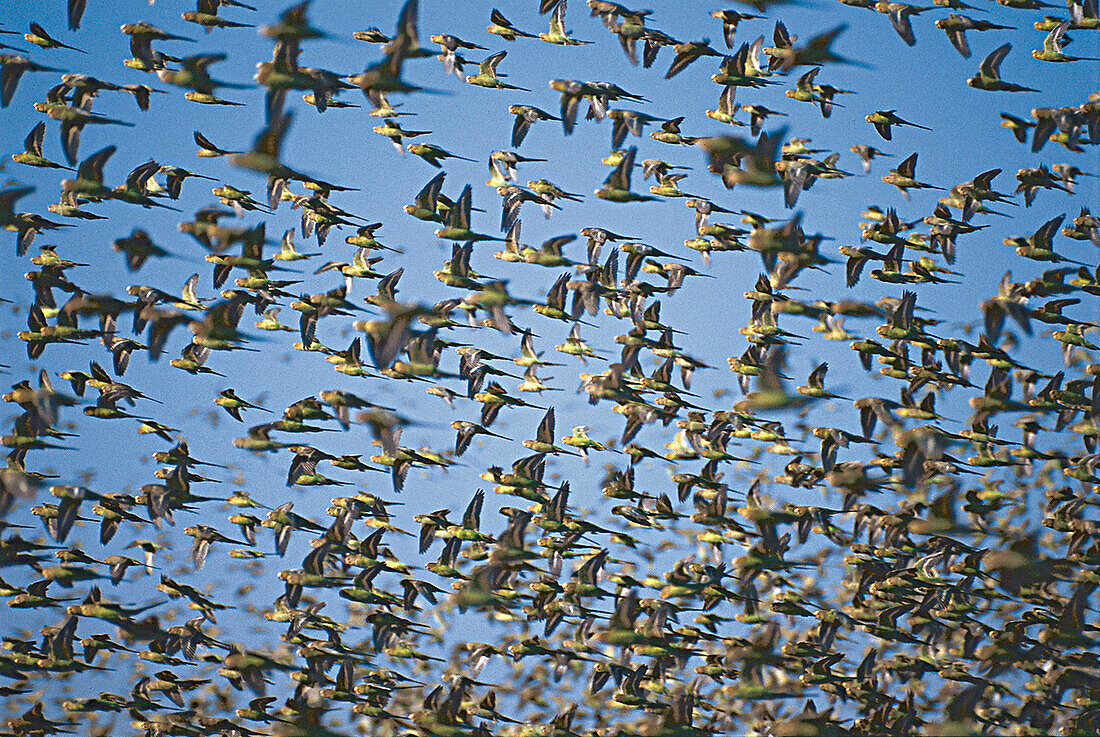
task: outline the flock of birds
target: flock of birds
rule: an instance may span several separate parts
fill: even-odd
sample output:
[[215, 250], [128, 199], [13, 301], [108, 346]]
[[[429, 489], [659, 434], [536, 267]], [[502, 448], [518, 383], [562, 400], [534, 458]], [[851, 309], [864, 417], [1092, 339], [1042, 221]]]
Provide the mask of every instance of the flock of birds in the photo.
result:
[[[993, 168], [956, 183], [926, 172], [892, 140], [899, 129], [929, 131], [919, 112], [871, 111], [850, 152], [816, 150], [807, 134], [859, 95], [826, 83], [836, 66], [865, 64], [832, 51], [846, 24], [799, 39], [796, 6], [770, 0], [698, 19], [720, 42], [678, 40], [654, 27], [652, 12], [591, 0], [591, 38], [573, 36], [585, 15], [562, 0], [540, 0], [549, 30], [522, 29], [492, 8], [486, 35], [467, 41], [420, 17], [417, 0], [405, 2], [394, 32], [354, 31], [354, 56], [376, 59], [355, 75], [299, 64], [311, 44], [339, 35], [311, 25], [308, 0], [263, 25], [237, 0], [202, 0], [168, 31], [143, 21], [122, 25], [132, 50], [116, 82], [73, 71], [97, 39], [0, 27], [0, 105], [28, 109], [28, 79], [53, 79], [0, 197], [0, 217], [32, 288], [15, 309], [27, 327], [4, 341], [11, 386], [0, 482], [0, 596], [12, 610], [0, 647], [7, 734], [290, 735], [334, 734], [562, 737], [586, 735], [1095, 734], [1100, 730], [1098, 625], [1100, 369], [1097, 359], [1100, 221], [1087, 207], [996, 243], [983, 231], [1033, 207], [1063, 205], [1098, 167], [1100, 93], [1056, 107], [1006, 112], [990, 135], [1030, 153], [1035, 163], [1013, 174]], [[507, 81], [508, 50], [532, 43], [571, 47], [618, 42], [630, 64], [673, 79], [712, 65], [717, 108], [668, 119], [642, 111], [657, 104], [612, 82], [550, 79], [558, 111], [521, 102], [532, 92]], [[382, 223], [355, 211], [348, 171], [317, 179], [284, 160], [283, 144], [302, 103], [337, 119], [329, 146], [366, 120], [404, 156], [399, 165], [418, 178], [425, 162], [439, 171]], [[117, 185], [107, 172], [125, 142], [88, 153], [81, 138], [109, 138], [158, 105], [242, 107], [238, 96], [264, 91], [251, 150], [195, 130], [196, 159], [170, 163], [154, 150]], [[480, 89], [469, 105], [506, 107], [514, 122], [509, 142], [455, 135], [448, 151], [404, 119], [434, 97], [409, 72], [431, 66]], [[809, 233], [796, 203], [818, 180], [859, 179], [844, 158], [868, 175], [894, 156], [881, 180], [917, 201], [867, 207], [860, 235]], [[532, 130], [571, 132], [591, 120], [612, 131], [607, 177], [592, 199], [518, 172], [572, 168], [574, 161], [519, 154]], [[1072, 38], [1100, 31], [1096, 0], [1070, 0], [1065, 13], [1037, 0], [999, 0], [1017, 29], [1035, 23], [1036, 63], [1075, 62], [1096, 80], [1095, 60], [1066, 54]], [[884, 0], [840, 0], [885, 16], [907, 46], [926, 12], [965, 59], [975, 33], [1001, 34], [1011, 26], [966, 16], [990, 10], [948, 0], [922, 7]], [[970, 324], [949, 323], [927, 307], [938, 284], [958, 283], [964, 248], [983, 249], [1011, 268]], [[196, 24], [232, 56], [232, 34], [256, 27], [274, 48], [247, 86], [212, 77], [225, 52], [182, 53]], [[743, 290], [749, 321], [721, 326], [748, 346], [719, 367], [694, 352], [700, 308]], [[87, 285], [78, 249], [108, 219], [132, 221], [112, 244], [140, 285]], [[263, 379], [245, 366], [256, 349], [294, 349], [293, 390], [309, 395], [283, 408], [265, 407]], [[168, 219], [210, 266], [173, 288], [168, 250], [141, 224], [144, 218]], [[999, 70], [1014, 48], [1004, 42], [982, 60], [966, 94], [1031, 91]], [[622, 234], [598, 224], [601, 211], [666, 207], [662, 231]], [[474, 185], [446, 172], [485, 155], [502, 217], [474, 207]], [[860, 365], [832, 389], [825, 361], [792, 378], [816, 344], [855, 350]], [[110, 431], [127, 440], [83, 459], [102, 479], [61, 471], [67, 445]], [[127, 384], [127, 369], [165, 358], [187, 393]], [[229, 443], [219, 422], [186, 430], [190, 400], [213, 393], [210, 409], [249, 429]], [[411, 226], [448, 244], [449, 258], [429, 265], [432, 248], [386, 246], [386, 232]], [[522, 241], [522, 214], [584, 224], [536, 247]], [[264, 457], [286, 470], [286, 490], [231, 474], [246, 458]], [[404, 445], [403, 438], [444, 418], [455, 432], [453, 448]], [[136, 463], [137, 435], [159, 437], [155, 471], [111, 468]], [[61, 196], [42, 213], [19, 206], [53, 176]], [[442, 283], [447, 299], [417, 299], [405, 271]], [[108, 118], [92, 108], [118, 95], [133, 95], [137, 112]], [[767, 215], [738, 208], [745, 192], [770, 195]], [[263, 195], [226, 183], [225, 173], [267, 181]], [[332, 493], [326, 513], [302, 514], [304, 500]], [[69, 31], [79, 31], [86, 2], [69, 0]], [[680, 189], [699, 161], [709, 170], [696, 188]], [[786, 90], [775, 110], [759, 102], [772, 86]], [[882, 299], [860, 300], [869, 279], [881, 283]], [[193, 457], [191, 447], [222, 447], [219, 457]], [[410, 477], [431, 495], [410, 504]], [[301, 217], [277, 240], [275, 222]], [[115, 473], [144, 481], [111, 487]], [[203, 195], [191, 216], [177, 206]], [[701, 382], [730, 388], [703, 396]]]

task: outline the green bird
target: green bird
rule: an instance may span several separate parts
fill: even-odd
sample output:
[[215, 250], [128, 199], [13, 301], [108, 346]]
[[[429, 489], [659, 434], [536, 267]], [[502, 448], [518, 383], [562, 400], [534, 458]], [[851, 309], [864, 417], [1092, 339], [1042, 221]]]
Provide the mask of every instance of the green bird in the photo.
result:
[[[551, 386], [537, 376], [537, 366], [530, 366], [524, 373], [523, 381], [517, 386], [518, 391], [532, 392], [536, 392], [540, 394], [544, 391], [559, 391], [560, 389]], [[555, 377], [548, 377], [551, 380]]]
[[178, 40], [192, 42], [192, 39], [168, 33], [157, 27], [143, 21], [121, 25], [121, 32], [130, 36], [130, 51], [133, 56], [122, 63], [129, 68], [144, 72], [154, 72], [165, 68], [165, 62], [175, 60], [155, 50], [151, 47], [154, 41]]
[[178, 368], [194, 375], [207, 374], [222, 376], [219, 372], [209, 368], [204, 365], [209, 356], [211, 349], [194, 343], [189, 343], [182, 349], [180, 358], [173, 359], [169, 362], [171, 366]]
[[446, 74], [456, 73], [459, 77], [463, 79], [458, 63], [459, 58], [457, 54], [458, 49], [475, 50], [487, 50], [486, 48], [474, 43], [467, 42], [455, 36], [447, 34], [439, 34], [431, 36], [431, 41], [438, 44], [443, 52], [439, 58], [443, 61]]
[[196, 11], [187, 11], [182, 14], [183, 20], [200, 25], [208, 33], [217, 28], [251, 28], [253, 25], [230, 21], [218, 16], [218, 9], [223, 5], [232, 5], [255, 11], [254, 7], [246, 5], [235, 0], [198, 0]]
[[223, 87], [243, 89], [248, 86], [217, 81], [213, 79], [208, 72], [208, 67], [214, 64], [225, 60], [228, 56], [223, 53], [194, 55], [180, 60], [180, 68], [175, 70], [165, 68], [157, 70], [157, 75], [163, 82], [187, 89], [207, 97], [202, 99], [213, 98], [216, 89]]
[[295, 229], [289, 229], [285, 231], [280, 243], [280, 251], [272, 257], [278, 261], [292, 262], [309, 259], [322, 254], [320, 252], [306, 253], [299, 252], [296, 248], [294, 241]]
[[223, 185], [223, 186], [212, 189], [212, 193], [216, 196], [223, 205], [232, 206], [239, 216], [243, 216], [244, 211], [250, 211], [263, 210], [267, 209], [262, 203], [250, 197], [251, 191], [241, 190], [231, 185]]
[[[409, 93], [422, 89], [401, 79], [405, 59], [417, 56], [431, 55], [425, 50], [420, 48], [415, 33], [416, 0], [405, 4], [405, 9], [412, 12], [402, 14], [403, 18], [408, 18], [411, 22], [410, 33], [399, 28], [399, 33], [383, 47], [387, 55], [382, 60], [366, 68], [362, 73], [348, 77], [348, 81], [360, 88], [366, 98], [378, 109], [390, 108], [386, 96], [390, 92]], [[356, 34], [356, 40], [374, 40], [369, 37]]]
[[910, 46], [914, 46], [916, 42], [910, 18], [933, 8], [929, 7], [920, 7], [897, 2], [890, 2], [886, 0], [880, 0], [874, 4], [873, 9], [888, 16], [895, 30], [905, 43]]
[[504, 250], [495, 253], [494, 257], [507, 262], [514, 263], [520, 263], [525, 261], [525, 256], [526, 252], [536, 250], [520, 242], [520, 236], [522, 221], [517, 219], [511, 225], [508, 230], [504, 242]]
[[500, 37], [509, 42], [513, 42], [518, 38], [538, 38], [537, 34], [528, 33], [518, 29], [498, 10], [494, 8], [491, 12], [490, 19], [490, 24], [487, 29], [489, 33]]
[[443, 268], [433, 272], [433, 276], [440, 281], [449, 286], [473, 290], [480, 289], [481, 285], [478, 280], [482, 275], [471, 269], [469, 265], [469, 261], [473, 248], [473, 242], [462, 245], [456, 243], [452, 245], [452, 253], [451, 258], [444, 262]]
[[471, 231], [470, 215], [472, 206], [472, 186], [468, 183], [462, 191], [458, 199], [448, 213], [444, 223], [444, 227], [434, 231], [437, 237], [449, 240], [470, 242], [483, 241], [498, 241], [503, 239]]
[[707, 117], [722, 123], [734, 126], [745, 126], [746, 124], [738, 120], [734, 117], [740, 108], [734, 101], [735, 94], [736, 90], [736, 86], [725, 86], [720, 96], [718, 106], [716, 110], [705, 110]]
[[234, 446], [246, 450], [257, 453], [277, 451], [285, 445], [270, 439], [269, 434], [275, 428], [272, 422], [250, 427], [245, 438], [235, 438], [233, 442]]
[[538, 34], [539, 38], [548, 43], [565, 46], [576, 46], [594, 43], [573, 38], [566, 29], [565, 24], [566, 0], [559, 0], [551, 15], [548, 32]]
[[404, 212], [418, 219], [428, 221], [443, 222], [444, 218], [439, 209], [440, 195], [446, 172], [441, 171], [420, 190], [416, 196], [414, 204], [404, 206]]
[[892, 155], [881, 151], [873, 147], [862, 144], [856, 144], [850, 147], [851, 151], [859, 156], [863, 164], [866, 173], [870, 173], [871, 161], [878, 156], [891, 157]]
[[399, 153], [404, 154], [405, 150], [402, 144], [403, 138], [411, 138], [431, 134], [432, 131], [405, 130], [395, 121], [391, 119], [386, 119], [382, 125], [376, 126], [372, 129], [375, 133], [383, 136], [389, 138]]
[[1020, 92], [1039, 92], [1037, 90], [1012, 83], [1004, 82], [1000, 75], [1000, 65], [1012, 48], [1011, 43], [1006, 43], [992, 52], [981, 62], [978, 73], [974, 76], [967, 80], [967, 84], [976, 89], [991, 91]]
[[709, 39], [674, 44], [673, 49], [676, 55], [664, 78], [669, 79], [677, 75], [693, 63], [705, 56], [723, 56], [720, 52], [712, 48], [709, 44]]
[[[916, 303], [916, 293], [911, 291], [904, 291], [901, 299], [896, 305], [890, 316], [888, 324], [879, 326], [876, 330], [880, 336], [889, 340], [915, 340], [925, 335], [913, 317]], [[864, 436], [870, 436], [870, 432], [865, 432]]]
[[88, 52], [63, 43], [55, 39], [40, 25], [32, 21], [29, 25], [30, 32], [23, 35], [24, 39], [44, 49], [52, 49], [59, 48], [71, 50], [84, 54]]
[[565, 343], [556, 345], [555, 350], [569, 355], [578, 356], [584, 363], [586, 358], [593, 358], [599, 360], [607, 360], [597, 354], [580, 335], [580, 324], [578, 321], [574, 326], [567, 337]]
[[455, 159], [465, 161], [475, 161], [472, 159], [451, 153], [440, 147], [430, 144], [409, 144], [407, 147], [408, 152], [421, 158], [431, 165], [436, 168], [441, 168], [440, 161], [448, 159]]
[[1004, 245], [1014, 246], [1018, 255], [1034, 260], [1051, 262], [1072, 261], [1061, 256], [1054, 250], [1053, 239], [1058, 233], [1065, 216], [1064, 213], [1046, 222], [1031, 237], [1009, 237], [1004, 239]]
[[657, 198], [646, 195], [640, 195], [631, 191], [630, 187], [632, 171], [634, 167], [634, 160], [638, 149], [632, 146], [627, 151], [621, 162], [608, 176], [605, 181], [603, 187], [594, 191], [597, 197], [614, 202], [622, 203], [652, 201]]
[[315, 532], [325, 529], [306, 518], [293, 512], [293, 502], [286, 502], [270, 512], [261, 523], [262, 526], [273, 530], [275, 534], [276, 550], [280, 556], [284, 555], [289, 545], [291, 534], [296, 530], [305, 530]]
[[711, 12], [711, 17], [722, 21], [723, 27], [723, 37], [727, 48], [733, 48], [736, 31], [740, 22], [747, 20], [760, 19], [764, 19], [764, 16], [741, 13], [735, 10], [719, 10]]
[[882, 181], [895, 186], [909, 199], [908, 189], [921, 189], [925, 188], [942, 190], [942, 187], [918, 182], [915, 178], [915, 168], [917, 161], [918, 153], [914, 152], [888, 174], [882, 177]]
[[288, 470], [286, 486], [322, 486], [343, 485], [347, 483], [330, 479], [317, 471], [317, 465], [321, 460], [337, 461], [336, 457], [307, 445], [292, 445], [287, 448], [294, 452], [295, 456]]
[[[1067, 3], [1070, 13], [1070, 23], [1069, 30], [1095, 30], [1100, 27], [1100, 13], [1093, 2], [1080, 1]], [[1035, 30], [1049, 32], [1066, 20], [1056, 16], [1045, 15], [1043, 19], [1034, 23]]]
[[797, 101], [818, 104], [824, 118], [830, 117], [833, 107], [844, 107], [834, 102], [834, 97], [838, 94], [852, 94], [851, 91], [839, 89], [830, 85], [815, 84], [814, 80], [821, 67], [815, 67], [799, 78], [796, 84], [796, 89], [787, 91], [786, 96]]
[[241, 409], [256, 409], [267, 412], [271, 412], [271, 410], [249, 402], [236, 395], [233, 389], [227, 389], [219, 392], [219, 397], [215, 399], [215, 403], [223, 408], [230, 416], [242, 423]]
[[878, 111], [866, 116], [866, 121], [874, 125], [874, 126], [882, 138], [888, 141], [892, 139], [891, 125], [915, 127], [924, 130], [931, 130], [931, 128], [906, 121], [896, 115], [894, 110], [887, 110], [885, 111]]
[[847, 24], [842, 24], [815, 36], [799, 47], [795, 47], [794, 43], [799, 38], [790, 36], [783, 23], [777, 21], [773, 34], [774, 47], [762, 48], [762, 52], [769, 57], [768, 71], [786, 73], [795, 66], [810, 65], [822, 65], [828, 63], [840, 63], [858, 66], [864, 65], [834, 54], [831, 50], [832, 43], [848, 28]]
[[1098, 61], [1098, 58], [1067, 56], [1062, 50], [1064, 44], [1070, 40], [1065, 34], [1070, 27], [1071, 21], [1064, 21], [1050, 31], [1044, 40], [1042, 49], [1031, 51], [1033, 58], [1042, 61], [1059, 63], [1077, 61]]
[[101, 419], [117, 419], [132, 418], [144, 422], [151, 418], [142, 417], [128, 413], [118, 408], [115, 401], [107, 394], [101, 394], [95, 406], [89, 406], [84, 408], [84, 414], [90, 417]]
[[77, 170], [77, 175], [75, 179], [67, 179], [62, 182], [62, 191], [88, 201], [98, 201], [111, 198], [111, 190], [103, 184], [103, 168], [117, 149], [113, 145], [105, 148], [90, 156], [81, 163]]
[[645, 125], [655, 122], [662, 122], [666, 119], [631, 110], [612, 109], [607, 112], [607, 116], [613, 120], [614, 124], [612, 128], [612, 148], [617, 149], [622, 145], [628, 133], [641, 137]]
[[667, 121], [661, 126], [661, 130], [651, 133], [651, 138], [660, 142], [675, 145], [692, 145], [699, 139], [683, 135], [680, 131], [680, 125], [685, 118], [681, 116]]
[[128, 175], [125, 182], [111, 190], [111, 199], [117, 200], [131, 204], [136, 204], [146, 208], [157, 207], [174, 210], [176, 209], [160, 203], [150, 196], [157, 190], [162, 190], [153, 177], [161, 170], [161, 165], [153, 159], [134, 168]]
[[771, 74], [760, 66], [760, 57], [763, 47], [763, 38], [761, 35], [752, 45], [742, 44], [733, 56], [726, 56], [723, 60], [718, 73], [712, 76], [712, 80], [717, 84], [723, 85], [734, 90], [726, 89], [724, 95], [728, 93], [727, 105], [732, 105], [736, 87], [749, 87], [756, 88], [775, 83], [766, 79]]
[[760, 134], [763, 122], [769, 117], [773, 115], [787, 116], [787, 114], [770, 109], [762, 105], [751, 104], [749, 105], [741, 105], [739, 108], [750, 115], [750, 131], [751, 135], [756, 136]]
[[369, 250], [375, 250], [380, 249], [389, 250], [393, 250], [383, 244], [375, 238], [374, 233], [382, 227], [383, 223], [377, 222], [357, 228], [355, 235], [348, 236], [344, 239], [346, 243], [357, 248], [365, 248]]
[[992, 169], [976, 176], [970, 181], [956, 185], [951, 188], [951, 197], [941, 199], [941, 204], [953, 207], [957, 206], [957, 201], [962, 198], [962, 218], [965, 223], [982, 207], [981, 203], [985, 201], [998, 202], [1013, 205], [1008, 196], [992, 189], [992, 181], [1001, 173], [1001, 169]]
[[576, 262], [564, 256], [561, 248], [577, 239], [575, 235], [569, 235], [559, 236], [548, 239], [542, 243], [539, 249], [529, 248], [523, 249], [522, 256], [525, 262], [545, 267], [554, 268], [564, 266], [575, 266]]
[[[72, 601], [76, 598], [54, 598], [49, 596], [47, 592], [48, 587], [54, 582], [50, 579], [44, 579], [28, 584], [25, 590], [17, 589], [18, 593], [9, 598], [7, 605], [11, 607], [20, 608], [58, 607], [66, 602]], [[39, 718], [38, 727], [43, 728], [52, 723], [42, 719], [40, 703], [36, 711]], [[25, 722], [32, 712], [28, 712], [22, 718], [29, 728], [35, 726]], [[51, 728], [51, 733], [59, 730]]]
[[771, 134], [761, 134], [756, 143], [751, 143], [740, 137], [722, 136], [701, 139], [696, 143], [707, 152], [710, 171], [720, 175], [726, 188], [730, 189], [739, 184], [757, 187], [766, 187], [777, 186], [782, 183], [775, 170], [776, 157], [781, 141], [786, 138], [787, 128], [784, 127]]
[[479, 64], [479, 74], [467, 76], [464, 80], [469, 84], [494, 89], [526, 91], [531, 90], [506, 83], [501, 80], [502, 75], [497, 74], [497, 67], [507, 55], [507, 51], [501, 51], [489, 56]]
[[193, 135], [194, 141], [200, 148], [196, 155], [205, 158], [211, 158], [229, 155], [235, 155], [244, 153], [245, 152], [226, 150], [222, 149], [210, 142], [203, 134], [196, 130]]
[[510, 113], [516, 116], [513, 126], [511, 137], [511, 146], [518, 148], [521, 144], [534, 123], [541, 120], [560, 120], [562, 119], [536, 107], [527, 105], [513, 105], [508, 108]]
[[571, 435], [565, 437], [560, 440], [565, 444], [577, 448], [582, 458], [587, 462], [588, 458], [588, 450], [595, 450], [602, 451], [607, 450], [605, 445], [588, 437], [588, 433], [592, 428], [582, 425], [573, 427]]
[[945, 31], [948, 38], [957, 51], [965, 58], [970, 58], [971, 53], [965, 33], [969, 31], [1012, 30], [1012, 27], [1000, 25], [985, 20], [976, 20], [952, 12], [947, 18], [935, 20], [935, 26]]
[[54, 162], [44, 157], [43, 152], [43, 146], [46, 124], [43, 120], [33, 128], [24, 141], [24, 151], [12, 155], [12, 161], [25, 165], [46, 168], [65, 169], [72, 172], [72, 168]]
[[1018, 169], [1017, 176], [1018, 185], [1015, 191], [1016, 193], [1023, 192], [1025, 199], [1025, 206], [1030, 207], [1040, 189], [1054, 189], [1069, 192], [1068, 188], [1063, 184], [1060, 178], [1047, 169], [1045, 165]]
[[796, 390], [799, 394], [817, 399], [823, 398], [840, 399], [849, 399], [831, 392], [826, 389], [824, 385], [824, 381], [828, 368], [828, 363], [821, 363], [811, 371], [807, 380], [807, 385], [797, 387]]
[[19, 54], [0, 54], [0, 108], [7, 107], [13, 98], [19, 82], [23, 74], [27, 72], [61, 72], [62, 70], [38, 64]]
[[571, 322], [576, 319], [573, 314], [566, 310], [566, 301], [570, 272], [565, 272], [557, 279], [548, 292], [546, 304], [536, 304], [532, 307], [536, 312], [552, 319]]
[[254, 81], [267, 89], [265, 109], [267, 119], [272, 120], [282, 116], [286, 95], [289, 90], [303, 90], [309, 92], [307, 102], [323, 113], [341, 90], [355, 89], [337, 74], [323, 69], [300, 66], [297, 59], [300, 50], [296, 42], [280, 40], [276, 43], [273, 60], [258, 63]]
[[39, 102], [34, 104], [35, 109], [48, 115], [52, 118], [61, 122], [60, 129], [63, 150], [70, 165], [75, 165], [81, 134], [85, 126], [91, 124], [110, 125], [117, 125], [134, 128], [134, 124], [127, 121], [109, 118], [60, 102]]

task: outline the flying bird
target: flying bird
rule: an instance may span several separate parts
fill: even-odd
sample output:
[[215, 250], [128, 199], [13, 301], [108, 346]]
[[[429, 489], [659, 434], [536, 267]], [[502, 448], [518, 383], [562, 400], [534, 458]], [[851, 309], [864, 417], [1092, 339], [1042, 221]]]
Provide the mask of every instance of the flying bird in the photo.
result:
[[947, 18], [935, 20], [935, 26], [945, 31], [948, 38], [957, 51], [965, 58], [970, 58], [971, 52], [966, 36], [966, 31], [1013, 30], [1008, 26], [999, 25], [986, 20], [976, 20], [954, 13], [950, 13]]
[[892, 126], [909, 126], [924, 130], [931, 130], [931, 128], [906, 121], [896, 115], [896, 110], [888, 110], [884, 111], [877, 111], [866, 116], [867, 122], [872, 123], [882, 138], [888, 141], [892, 139]]
[[916, 41], [910, 18], [933, 8], [916, 6], [898, 2], [890, 2], [886, 0], [880, 0], [871, 7], [876, 11], [887, 15], [894, 29], [907, 45], [914, 46]]
[[915, 178], [915, 170], [918, 152], [914, 152], [895, 168], [882, 178], [882, 181], [895, 186], [909, 199], [908, 189], [942, 189], [944, 188], [919, 182]]
[[976, 89], [991, 91], [1020, 92], [1037, 92], [1037, 90], [1013, 83], [1004, 82], [1000, 75], [1000, 66], [1012, 48], [1011, 43], [1006, 43], [989, 54], [982, 62], [976, 75], [967, 80], [967, 84]]
[[637, 151], [636, 147], [629, 147], [623, 159], [608, 176], [601, 188], [594, 192], [599, 198], [619, 203], [651, 201], [657, 198], [646, 195], [640, 195], [631, 191], [630, 187], [632, 171], [634, 167], [634, 161]]

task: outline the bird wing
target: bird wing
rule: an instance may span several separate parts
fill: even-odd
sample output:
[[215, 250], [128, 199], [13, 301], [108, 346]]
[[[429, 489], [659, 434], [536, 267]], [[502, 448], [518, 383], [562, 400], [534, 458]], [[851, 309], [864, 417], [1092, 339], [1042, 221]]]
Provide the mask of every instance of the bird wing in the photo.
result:
[[1000, 80], [1000, 76], [999, 69], [1000, 65], [1012, 48], [1011, 44], [1006, 43], [989, 54], [982, 62], [980, 66], [979, 73], [983, 78], [990, 80]]
[[441, 171], [420, 190], [416, 197], [416, 202], [418, 207], [435, 212], [438, 207], [438, 199], [446, 173]]
[[507, 55], [507, 51], [501, 51], [491, 55], [482, 61], [479, 66], [479, 71], [481, 75], [496, 78], [496, 69], [499, 64]]
[[918, 152], [914, 152], [899, 165], [895, 171], [899, 174], [907, 178], [911, 179], [915, 177], [915, 168], [918, 156]]
[[909, 17], [905, 12], [909, 8], [903, 5], [902, 8], [889, 11], [888, 16], [893, 26], [901, 38], [907, 45], [912, 46], [916, 43], [914, 34]]
[[607, 185], [616, 189], [625, 190], [629, 190], [632, 170], [637, 149], [632, 146], [627, 151], [619, 165], [609, 175], [606, 181]]

